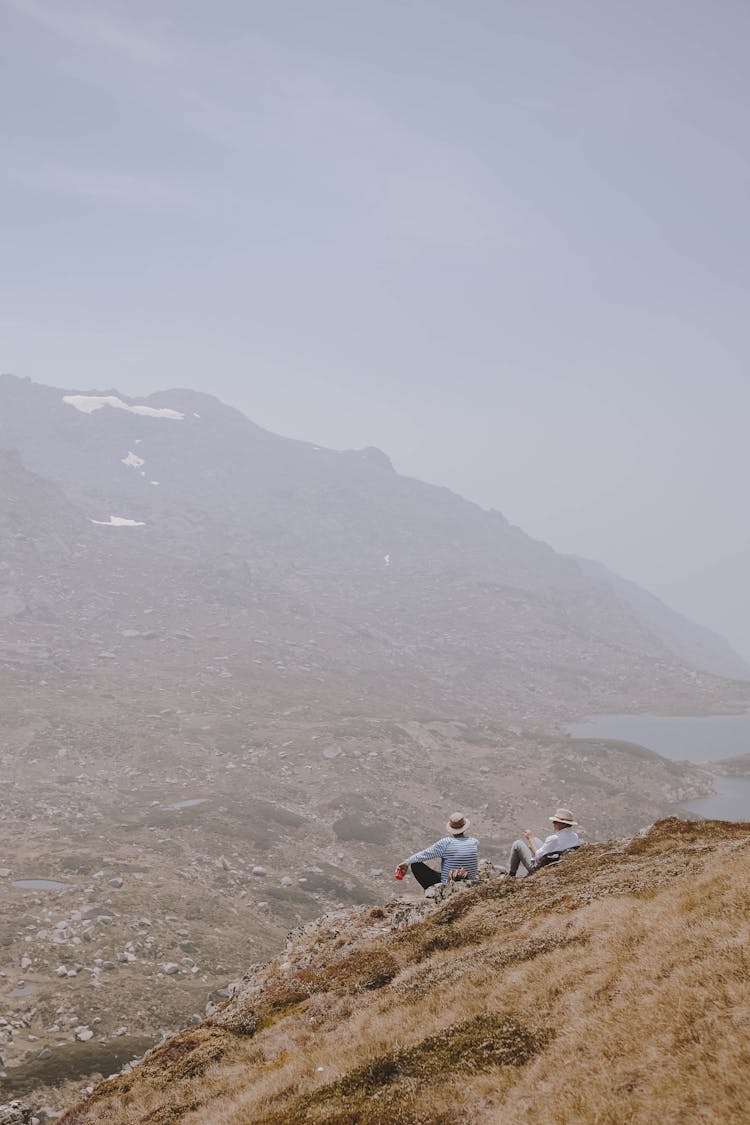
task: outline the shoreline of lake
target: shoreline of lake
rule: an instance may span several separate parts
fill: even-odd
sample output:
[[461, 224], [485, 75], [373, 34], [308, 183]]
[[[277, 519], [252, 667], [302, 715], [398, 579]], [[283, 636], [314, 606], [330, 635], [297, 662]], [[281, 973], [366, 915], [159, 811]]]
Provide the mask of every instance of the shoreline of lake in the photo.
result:
[[644, 748], [672, 761], [680, 761], [707, 768], [714, 776], [714, 794], [677, 804], [678, 809], [712, 819], [720, 819], [750, 821], [750, 710], [732, 714], [685, 716], [665, 716], [649, 714], [605, 714], [592, 716], [585, 721], [567, 724], [564, 729], [570, 739], [627, 742]]

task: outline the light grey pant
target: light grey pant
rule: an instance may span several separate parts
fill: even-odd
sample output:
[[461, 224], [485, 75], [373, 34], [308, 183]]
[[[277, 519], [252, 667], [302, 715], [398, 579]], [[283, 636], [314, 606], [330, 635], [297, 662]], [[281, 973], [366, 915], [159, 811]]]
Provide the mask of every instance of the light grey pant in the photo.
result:
[[[527, 842], [523, 839], [517, 839], [512, 846], [509, 859], [509, 875], [516, 876], [519, 865], [525, 869], [525, 873], [528, 874], [534, 870], [536, 865], [534, 856]], [[542, 842], [535, 839], [536, 845], [538, 848]]]

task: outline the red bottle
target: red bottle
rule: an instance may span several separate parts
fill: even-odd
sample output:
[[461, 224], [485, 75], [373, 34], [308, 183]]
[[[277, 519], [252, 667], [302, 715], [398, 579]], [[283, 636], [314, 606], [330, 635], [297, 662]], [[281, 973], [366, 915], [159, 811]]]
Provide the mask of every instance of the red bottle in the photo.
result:
[[405, 873], [401, 868], [397, 868], [395, 872], [395, 878], [398, 880], [403, 880]]

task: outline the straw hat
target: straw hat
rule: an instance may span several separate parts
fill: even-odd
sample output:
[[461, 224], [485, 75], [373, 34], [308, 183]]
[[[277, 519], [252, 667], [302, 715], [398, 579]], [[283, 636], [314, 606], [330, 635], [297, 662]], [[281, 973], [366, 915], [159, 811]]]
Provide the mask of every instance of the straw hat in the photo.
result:
[[578, 822], [576, 822], [572, 813], [569, 809], [563, 808], [558, 808], [553, 816], [548, 818], [550, 821], [562, 823], [568, 826], [576, 826]]
[[460, 813], [453, 813], [447, 825], [448, 832], [452, 835], [457, 836], [462, 834], [471, 822]]

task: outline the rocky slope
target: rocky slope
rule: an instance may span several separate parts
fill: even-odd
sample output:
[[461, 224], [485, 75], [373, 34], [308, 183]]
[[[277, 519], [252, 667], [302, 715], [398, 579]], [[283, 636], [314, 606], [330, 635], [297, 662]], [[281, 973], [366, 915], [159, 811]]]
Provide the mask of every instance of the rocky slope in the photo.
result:
[[431, 901], [395, 899], [376, 907], [327, 915], [294, 933], [271, 963], [253, 968], [206, 1021], [164, 1042], [140, 1065], [104, 1082], [62, 1118], [65, 1125], [293, 1125], [304, 1122], [421, 1125], [459, 1119], [475, 1122], [672, 1122], [691, 1120], [733, 1124], [745, 1121], [750, 1094], [747, 945], [750, 938], [750, 826], [669, 819], [632, 840], [588, 847], [528, 880], [512, 880], [488, 870], [480, 884]]

